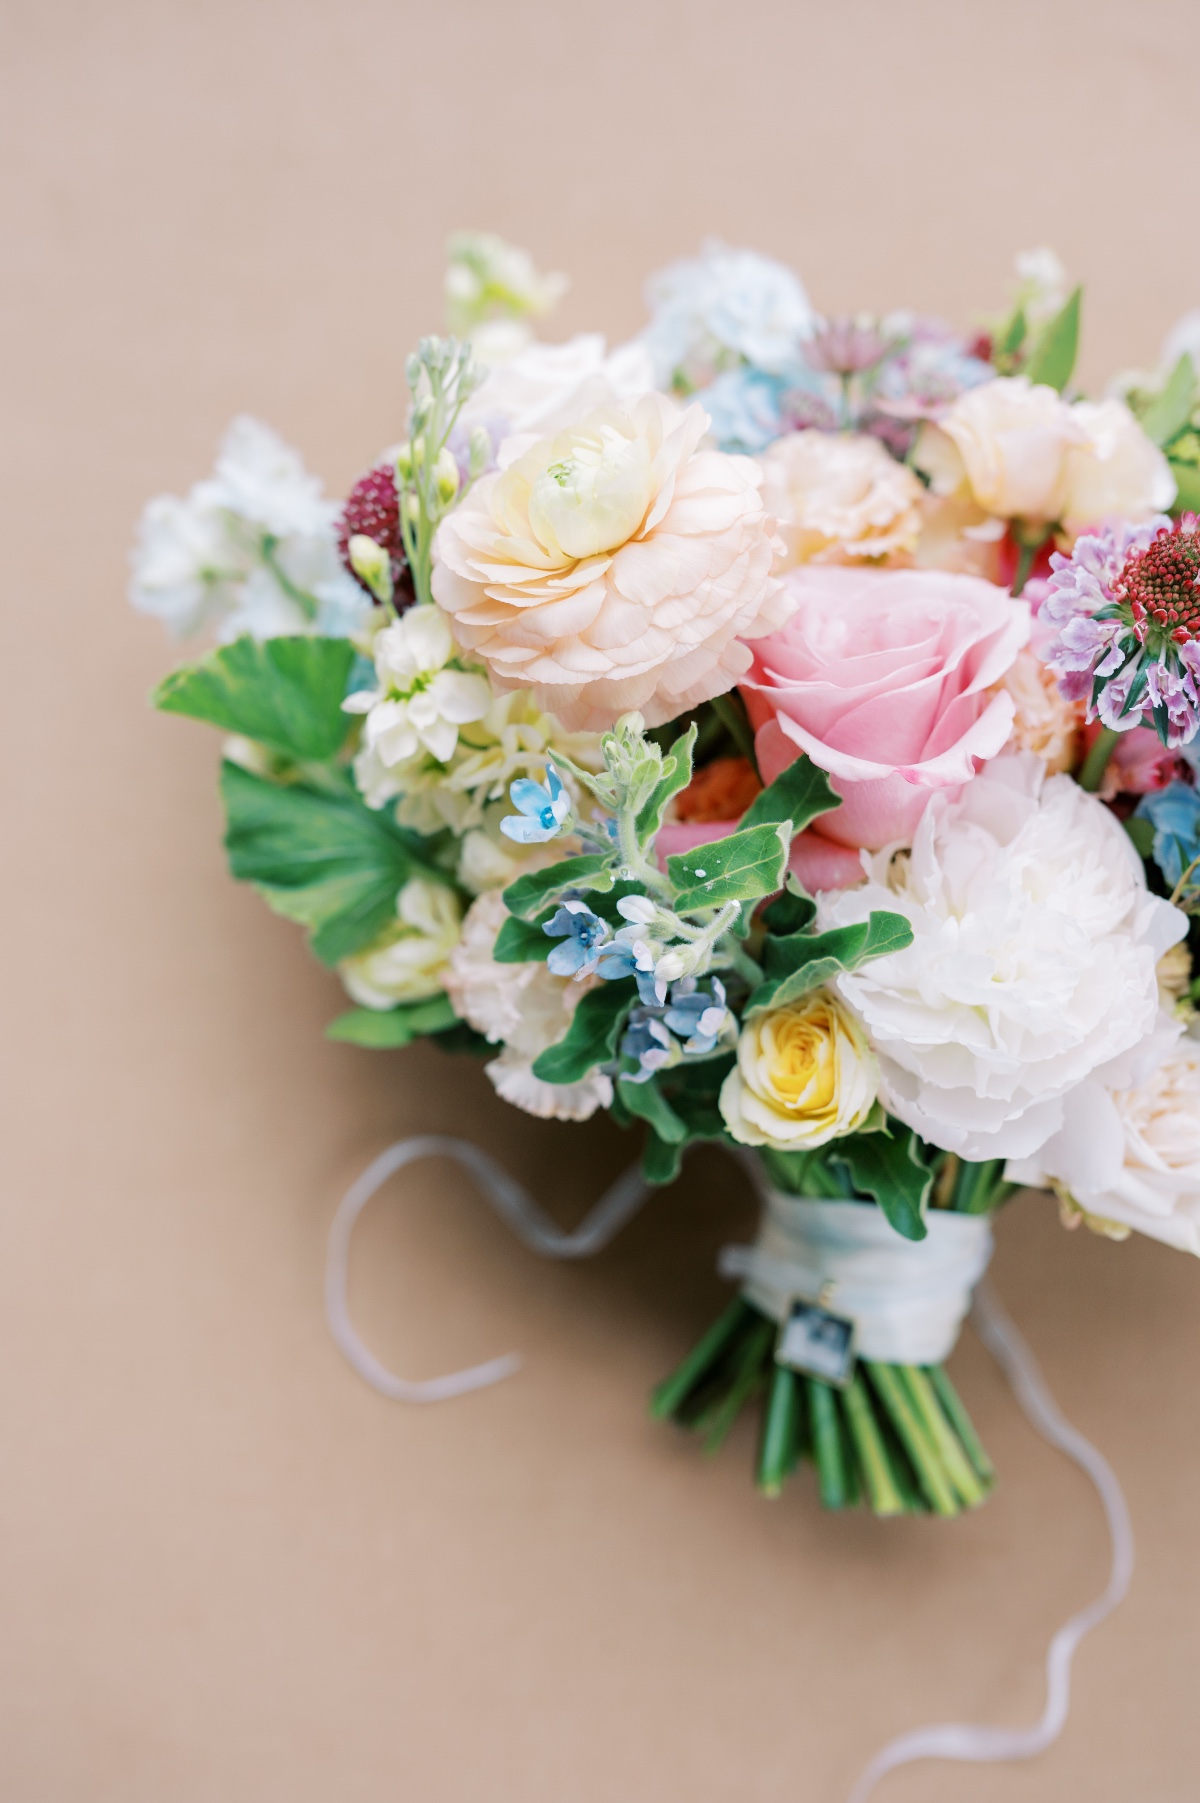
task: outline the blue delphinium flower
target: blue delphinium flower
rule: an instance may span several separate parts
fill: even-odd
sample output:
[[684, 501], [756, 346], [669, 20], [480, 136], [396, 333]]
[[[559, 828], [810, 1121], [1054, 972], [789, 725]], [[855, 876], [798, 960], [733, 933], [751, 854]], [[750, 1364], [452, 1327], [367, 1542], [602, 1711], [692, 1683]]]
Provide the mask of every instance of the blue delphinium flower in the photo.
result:
[[611, 927], [581, 900], [567, 900], [557, 910], [551, 920], [542, 929], [549, 936], [562, 939], [564, 943], [554, 946], [547, 958], [547, 967], [553, 974], [564, 977], [589, 975], [595, 970], [604, 945], [611, 937]]
[[510, 796], [519, 813], [504, 817], [500, 823], [501, 831], [512, 840], [524, 844], [545, 842], [558, 834], [570, 810], [570, 799], [554, 767], [548, 764], [545, 784], [540, 784], [526, 777], [516, 780], [511, 784]]
[[1136, 810], [1137, 816], [1150, 821], [1155, 831], [1152, 853], [1166, 883], [1173, 888], [1200, 853], [1200, 793], [1186, 782], [1173, 781], [1164, 789], [1144, 795]]

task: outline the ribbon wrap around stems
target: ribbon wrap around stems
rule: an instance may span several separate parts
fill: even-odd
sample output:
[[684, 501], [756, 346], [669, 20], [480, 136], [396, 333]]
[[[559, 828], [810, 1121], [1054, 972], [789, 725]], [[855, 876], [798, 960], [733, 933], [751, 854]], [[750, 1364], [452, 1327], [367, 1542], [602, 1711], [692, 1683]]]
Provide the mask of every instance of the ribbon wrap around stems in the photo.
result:
[[[1047, 1702], [1039, 1721], [1025, 1729], [951, 1723], [919, 1729], [893, 1740], [867, 1765], [848, 1803], [866, 1803], [887, 1772], [927, 1757], [979, 1762], [1029, 1758], [1047, 1749], [1062, 1732], [1069, 1711], [1071, 1661], [1081, 1639], [1117, 1607], [1129, 1588], [1135, 1547], [1127, 1507], [1117, 1478], [1100, 1452], [1062, 1416], [1028, 1347], [986, 1285], [978, 1286], [971, 1315], [979, 1335], [1005, 1373], [1017, 1402], [1036, 1432], [1079, 1465], [1095, 1486], [1106, 1514], [1112, 1549], [1110, 1579], [1103, 1593], [1056, 1632], [1047, 1653]], [[649, 1191], [636, 1166], [624, 1173], [572, 1233], [557, 1228], [522, 1187], [481, 1149], [461, 1139], [429, 1134], [396, 1143], [374, 1160], [342, 1198], [329, 1234], [325, 1290], [327, 1316], [334, 1339], [355, 1370], [380, 1393], [394, 1400], [433, 1403], [498, 1382], [519, 1368], [520, 1359], [511, 1354], [447, 1376], [414, 1383], [391, 1374], [360, 1340], [348, 1317], [346, 1283], [350, 1235], [362, 1208], [391, 1175], [413, 1161], [433, 1156], [448, 1156], [472, 1174], [494, 1209], [529, 1248], [551, 1257], [584, 1257], [600, 1251], [639, 1209]], [[847, 1245], [842, 1230], [819, 1237], [811, 1222], [849, 1219], [827, 1211], [844, 1209], [886, 1225], [879, 1210], [852, 1203], [810, 1202], [772, 1192], [756, 1159], [743, 1160], [765, 1203], [767, 1220], [755, 1248], [725, 1248], [721, 1266], [728, 1274], [745, 1276], [767, 1298], [819, 1277], [813, 1299], [823, 1296], [855, 1319], [863, 1355], [896, 1363], [936, 1363], [944, 1353], [922, 1358], [868, 1349], [881, 1343], [887, 1311], [879, 1309], [880, 1265], [865, 1262], [874, 1228], [851, 1229], [866, 1236]], [[956, 1336], [972, 1283], [977, 1282], [991, 1254], [988, 1220], [933, 1211], [926, 1219], [930, 1232], [925, 1242], [899, 1242], [913, 1253], [932, 1243], [938, 1250], [925, 1254], [920, 1290], [913, 1277], [912, 1296], [922, 1298], [916, 1313], [932, 1321], [934, 1291], [955, 1297], [954, 1307], [938, 1302], [943, 1335]], [[776, 1259], [772, 1233], [804, 1238], [806, 1260]], [[796, 1210], [823, 1210], [798, 1229]], [[979, 1269], [967, 1279], [968, 1250]], [[821, 1263], [837, 1258], [836, 1271]]]
[[796, 1299], [816, 1303], [855, 1322], [855, 1352], [867, 1359], [899, 1364], [926, 1365], [941, 1363], [954, 1347], [974, 1289], [991, 1257], [992, 1233], [989, 1217], [930, 1210], [926, 1217], [927, 1237], [918, 1241], [905, 1239], [893, 1229], [880, 1208], [858, 1202], [803, 1198], [764, 1188], [764, 1217], [754, 1246], [725, 1246], [718, 1261], [722, 1276], [743, 1278], [744, 1294], [765, 1314], [781, 1322]]

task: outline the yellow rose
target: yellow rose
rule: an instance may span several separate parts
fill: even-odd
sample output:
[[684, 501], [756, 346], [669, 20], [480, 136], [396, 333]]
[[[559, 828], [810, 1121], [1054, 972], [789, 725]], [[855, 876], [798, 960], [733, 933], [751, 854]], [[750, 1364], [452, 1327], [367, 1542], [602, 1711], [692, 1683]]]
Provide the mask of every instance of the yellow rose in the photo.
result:
[[868, 1042], [856, 1019], [832, 992], [821, 988], [781, 1008], [758, 1015], [746, 1023], [739, 1037], [737, 1063], [725, 1080], [720, 1095], [720, 1110], [731, 1136], [742, 1144], [806, 1151], [861, 1128], [871, 1112], [877, 1093], [877, 1069]]

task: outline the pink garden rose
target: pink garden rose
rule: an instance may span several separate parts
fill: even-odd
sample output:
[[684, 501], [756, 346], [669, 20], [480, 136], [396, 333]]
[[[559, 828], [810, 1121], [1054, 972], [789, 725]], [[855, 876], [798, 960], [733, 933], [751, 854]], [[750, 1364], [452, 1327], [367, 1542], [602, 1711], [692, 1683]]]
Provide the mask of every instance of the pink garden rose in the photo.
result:
[[874, 850], [911, 836], [934, 791], [950, 791], [952, 800], [984, 760], [1000, 753], [1015, 718], [1013, 698], [999, 684], [1030, 635], [1029, 605], [978, 577], [942, 571], [844, 568], [809, 564], [789, 572], [783, 580], [797, 609], [785, 627], [754, 642], [752, 670], [741, 686], [757, 734], [756, 751], [763, 780], [769, 782], [803, 751], [829, 774], [843, 806], [816, 821], [812, 830], [827, 841]]

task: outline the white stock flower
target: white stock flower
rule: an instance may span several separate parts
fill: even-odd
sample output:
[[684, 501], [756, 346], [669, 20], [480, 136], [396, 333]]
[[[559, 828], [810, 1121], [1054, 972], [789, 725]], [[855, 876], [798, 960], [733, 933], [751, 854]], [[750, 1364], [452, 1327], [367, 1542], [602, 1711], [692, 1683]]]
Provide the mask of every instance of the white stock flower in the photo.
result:
[[804, 288], [791, 269], [751, 251], [732, 249], [715, 240], [708, 240], [698, 258], [679, 260], [652, 276], [645, 292], [652, 318], [642, 337], [651, 354], [659, 384], [666, 388], [680, 371], [693, 387], [705, 387], [719, 369], [742, 359], [762, 370], [777, 374], [794, 360], [800, 343], [811, 335], [817, 321]]
[[148, 504], [140, 521], [133, 559], [131, 599], [137, 609], [158, 616], [175, 636], [184, 637], [211, 625], [223, 641], [246, 631], [259, 638], [316, 630], [338, 636], [348, 635], [364, 616], [367, 598], [339, 562], [334, 527], [339, 505], [323, 496], [319, 480], [306, 471], [299, 456], [264, 424], [244, 416], [234, 421], [223, 440], [213, 476], [195, 485], [187, 497], [159, 496]]
[[1011, 1162], [1005, 1173], [1011, 1180], [1035, 1187], [1051, 1187], [1103, 1229], [1114, 1222], [1180, 1249], [1200, 1255], [1200, 1042], [1180, 1034], [1180, 1024], [1162, 1016], [1154, 1056], [1131, 1083], [1095, 1089], [1086, 1108], [1070, 1109], [1063, 1130], [1032, 1159]]
[[503, 1045], [501, 1055], [484, 1068], [501, 1096], [526, 1112], [550, 1119], [583, 1120], [612, 1102], [611, 1078], [595, 1070], [578, 1083], [563, 1085], [548, 1084], [532, 1075], [533, 1060], [565, 1034], [578, 999], [592, 985], [553, 975], [543, 962], [497, 963], [492, 954], [497, 936], [507, 914], [500, 892], [491, 889], [478, 897], [470, 906], [443, 982], [457, 1013], [489, 1041]]
[[790, 434], [770, 445], [759, 459], [764, 473], [763, 504], [776, 521], [787, 551], [777, 568], [791, 568], [803, 562], [845, 562], [912, 552], [921, 530], [923, 487], [912, 471], [892, 458], [878, 439], [862, 434], [824, 432], [812, 429]]
[[1155, 1029], [1158, 1006], [1155, 962], [1187, 929], [1184, 915], [1147, 891], [1142, 865], [1122, 827], [1104, 805], [1063, 775], [1044, 781], [1039, 761], [1028, 754], [995, 759], [953, 804], [936, 795], [919, 822], [910, 855], [890, 848], [864, 859], [865, 885], [818, 899], [822, 929], [865, 920], [873, 909], [901, 913], [913, 926], [913, 944], [836, 979], [838, 990], [861, 1022], [880, 1062], [882, 1098], [889, 1110], [931, 1142], [973, 1160], [1031, 1157], [1061, 1127], [1070, 1092], [1140, 1046]]
[[662, 395], [650, 394], [623, 411], [600, 411], [553, 438], [508, 440], [497, 472], [483, 477], [438, 529], [433, 589], [461, 644], [484, 662], [498, 691], [526, 688], [569, 729], [605, 729], [621, 714], [636, 709], [654, 726], [731, 687], [752, 662], [745, 643], [783, 624], [793, 609], [771, 571], [774, 542], [759, 491], [762, 475], [753, 461], [699, 448], [708, 417], [698, 405], [685, 409]]
[[373, 644], [377, 688], [352, 692], [343, 704], [346, 711], [365, 715], [362, 750], [355, 762], [356, 779], [369, 805], [378, 806], [397, 790], [389, 781], [391, 771], [423, 752], [444, 764], [456, 750], [460, 726], [482, 719], [492, 702], [490, 687], [482, 675], [450, 667], [455, 647], [444, 616], [436, 607], [415, 606], [377, 634]]
[[397, 900], [397, 919], [373, 945], [339, 963], [339, 972], [350, 996], [363, 1007], [380, 1010], [428, 998], [440, 992], [447, 961], [459, 939], [462, 910], [451, 888], [422, 878], [412, 878], [401, 888]]

